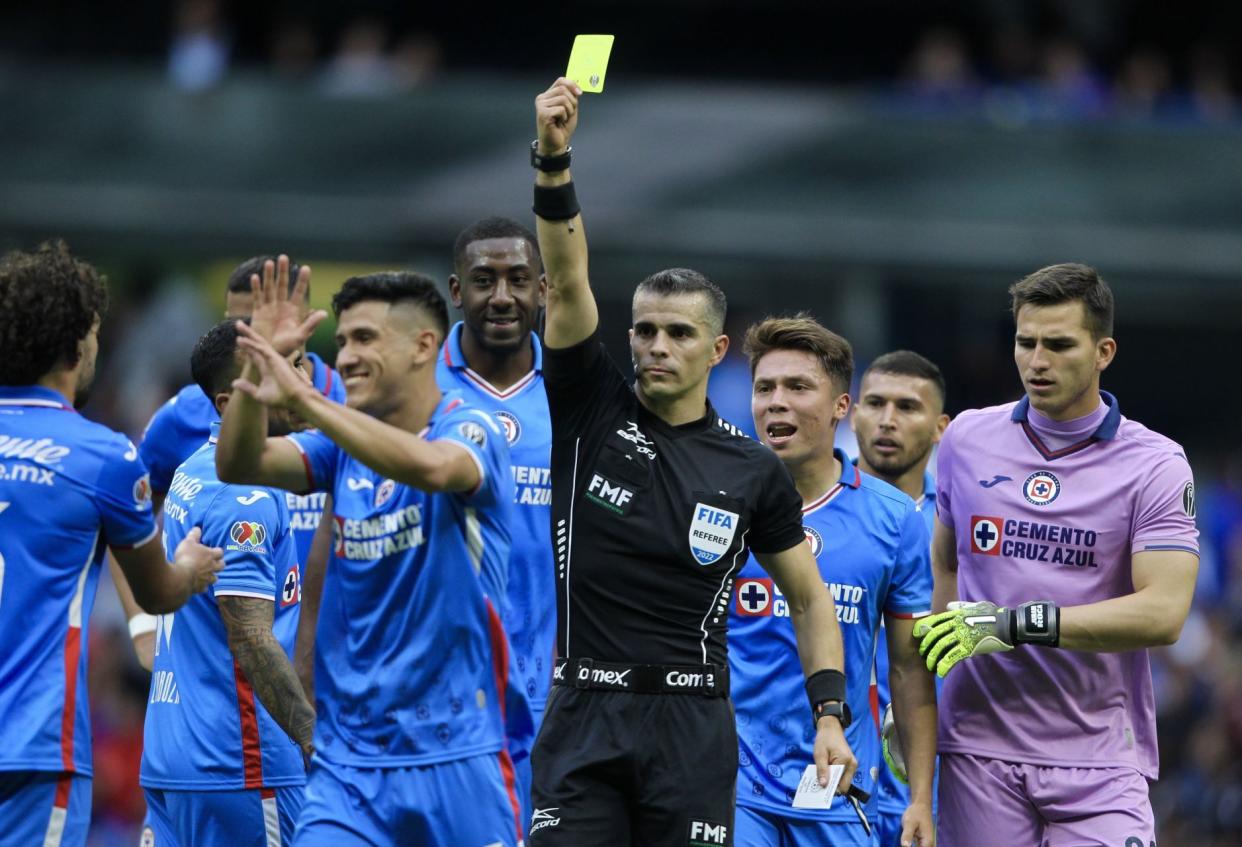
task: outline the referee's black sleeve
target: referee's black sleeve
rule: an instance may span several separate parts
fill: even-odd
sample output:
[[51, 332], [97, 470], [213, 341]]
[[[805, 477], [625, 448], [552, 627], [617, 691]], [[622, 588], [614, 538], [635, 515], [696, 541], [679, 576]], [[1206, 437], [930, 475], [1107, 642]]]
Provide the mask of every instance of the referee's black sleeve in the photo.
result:
[[763, 459], [765, 465], [761, 490], [761, 499], [755, 511], [748, 544], [755, 554], [773, 554], [787, 551], [805, 540], [802, 519], [802, 500], [787, 469], [775, 454], [765, 448]]
[[543, 352], [543, 374], [554, 434], [558, 438], [579, 435], [587, 429], [595, 414], [611, 411], [615, 400], [630, 393], [624, 376], [612, 361], [600, 340], [599, 326], [591, 335], [577, 344], [564, 348], [550, 348], [545, 346]]

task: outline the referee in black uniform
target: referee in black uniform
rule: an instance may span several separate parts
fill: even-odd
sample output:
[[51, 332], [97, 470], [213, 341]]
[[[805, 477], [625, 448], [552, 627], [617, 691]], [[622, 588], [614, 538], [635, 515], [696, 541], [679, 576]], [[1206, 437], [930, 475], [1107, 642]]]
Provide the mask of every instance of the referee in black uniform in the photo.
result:
[[568, 167], [580, 89], [562, 78], [536, 99], [538, 139], [532, 147], [538, 239], [548, 282], [544, 368], [552, 425], [553, 541], [556, 549], [559, 629], [555, 684], [533, 752], [531, 847], [627, 845], [731, 846], [738, 749], [729, 689], [725, 628], [734, 575], [752, 550], [786, 595], [808, 681], [807, 732], [815, 732], [815, 763], [824, 782], [829, 762], [845, 765], [841, 788], [849, 787], [856, 762], [845, 739], [843, 651], [833, 600], [824, 585], [802, 531], [800, 496], [777, 456], [718, 417], [706, 399], [707, 376], [727, 350], [724, 294], [700, 273], [684, 269], [665, 270], [641, 282], [635, 294], [630, 335], [637, 379], [634, 390], [600, 345], [598, 310], [588, 283], [586, 242]]

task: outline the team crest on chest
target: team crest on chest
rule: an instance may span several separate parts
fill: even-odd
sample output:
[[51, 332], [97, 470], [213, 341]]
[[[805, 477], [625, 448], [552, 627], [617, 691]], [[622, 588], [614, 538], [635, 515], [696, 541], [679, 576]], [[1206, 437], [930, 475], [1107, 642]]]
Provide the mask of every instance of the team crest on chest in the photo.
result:
[[374, 501], [374, 508], [378, 508], [384, 505], [393, 495], [395, 488], [395, 482], [390, 479], [385, 479], [376, 487]]
[[740, 519], [738, 514], [704, 504], [700, 502], [695, 504], [688, 536], [691, 551], [700, 565], [707, 566], [719, 561], [730, 549]]
[[1061, 485], [1057, 477], [1048, 471], [1038, 471], [1028, 476], [1023, 485], [1023, 495], [1028, 502], [1037, 506], [1045, 506], [1056, 500], [1061, 491]]
[[823, 549], [823, 540], [821, 535], [813, 528], [804, 525], [803, 530], [808, 544], [810, 545], [813, 556], [818, 557]]
[[517, 443], [521, 436], [522, 429], [521, 424], [517, 417], [510, 412], [503, 410], [499, 410], [493, 413], [502, 426], [508, 444], [512, 446]]

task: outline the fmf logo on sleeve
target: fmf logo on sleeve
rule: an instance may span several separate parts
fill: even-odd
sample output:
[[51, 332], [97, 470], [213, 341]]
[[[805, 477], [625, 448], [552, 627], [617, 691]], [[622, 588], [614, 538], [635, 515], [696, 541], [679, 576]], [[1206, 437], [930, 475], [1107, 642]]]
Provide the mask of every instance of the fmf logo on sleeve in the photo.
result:
[[263, 524], [252, 521], [237, 521], [230, 528], [229, 537], [238, 547], [254, 549], [261, 547], [266, 538], [267, 532]]
[[1003, 537], [1003, 518], [989, 516], [971, 516], [971, 552], [976, 554], [996, 556], [1000, 554]]
[[739, 579], [736, 583], [736, 605], [739, 616], [771, 616], [773, 595], [772, 582], [771, 578], [754, 578], [752, 579]]
[[280, 604], [282, 608], [294, 605], [300, 601], [300, 575], [298, 566], [294, 565], [287, 573], [282, 587], [281, 600]]
[[739, 522], [738, 514], [696, 502], [688, 536], [689, 544], [692, 552], [699, 564], [705, 566], [715, 563], [729, 551]]

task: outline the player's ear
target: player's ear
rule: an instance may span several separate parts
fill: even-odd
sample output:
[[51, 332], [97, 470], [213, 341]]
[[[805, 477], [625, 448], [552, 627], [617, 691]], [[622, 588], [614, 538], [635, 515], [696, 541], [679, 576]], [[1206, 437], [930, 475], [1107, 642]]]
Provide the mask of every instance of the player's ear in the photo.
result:
[[231, 392], [220, 392], [215, 395], [213, 405], [222, 420], [231, 396]]
[[720, 334], [713, 339], [713, 351], [709, 366], [714, 367], [722, 361], [729, 347], [730, 341], [728, 334]]
[[546, 306], [547, 282], [546, 273], [541, 273], [539, 277], [538, 284], [537, 303], [539, 308], [545, 308]]
[[950, 422], [950, 415], [941, 413], [938, 418], [936, 424], [936, 428], [933, 434], [932, 441], [933, 444], [939, 443], [946, 429]]
[[844, 392], [835, 399], [833, 420], [838, 423], [848, 415], [851, 405], [852, 399], [848, 392]]
[[1106, 337], [1098, 340], [1096, 344], [1097, 370], [1102, 371], [1108, 367], [1115, 357], [1117, 345], [1115, 340], [1111, 337]]
[[461, 286], [460, 279], [456, 273], [449, 275], [448, 282], [448, 288], [453, 306], [458, 309], [462, 309]]

